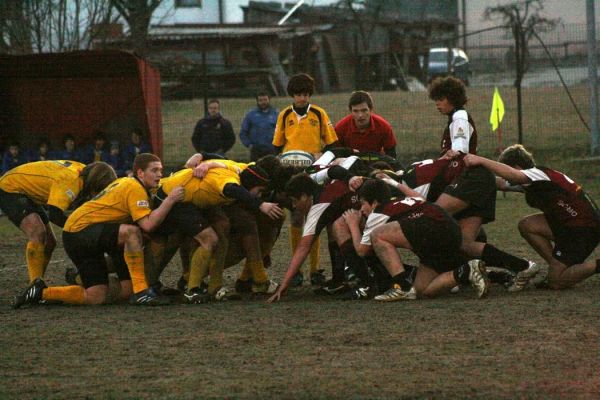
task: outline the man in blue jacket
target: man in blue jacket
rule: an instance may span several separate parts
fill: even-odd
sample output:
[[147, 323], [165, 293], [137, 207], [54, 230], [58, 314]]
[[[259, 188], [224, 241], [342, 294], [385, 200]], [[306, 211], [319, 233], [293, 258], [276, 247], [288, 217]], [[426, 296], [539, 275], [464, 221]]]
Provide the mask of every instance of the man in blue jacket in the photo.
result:
[[270, 98], [268, 94], [262, 92], [257, 94], [256, 99], [257, 107], [249, 111], [243, 120], [240, 132], [240, 139], [244, 146], [250, 148], [250, 157], [251, 161], [255, 161], [266, 155], [275, 154], [275, 150], [272, 144], [274, 132], [278, 115], [278, 110], [270, 105]]

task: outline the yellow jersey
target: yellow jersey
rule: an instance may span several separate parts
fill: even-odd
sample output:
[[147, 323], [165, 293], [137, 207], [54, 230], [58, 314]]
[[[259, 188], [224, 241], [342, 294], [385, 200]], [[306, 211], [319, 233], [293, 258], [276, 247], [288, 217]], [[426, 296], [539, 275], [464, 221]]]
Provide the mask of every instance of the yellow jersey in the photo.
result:
[[80, 177], [80, 173], [86, 165], [78, 162], [63, 160], [54, 160], [52, 161], [41, 161], [24, 164], [9, 171], [0, 178], [0, 189], [9, 193], [19, 193], [25, 195], [38, 204], [54, 206], [65, 212], [82, 189], [83, 181]]
[[78, 232], [91, 225], [102, 223], [131, 223], [137, 221], [151, 213], [149, 193], [138, 179], [130, 177], [124, 177], [116, 180], [90, 201], [86, 202], [74, 211], [68, 218], [63, 229], [68, 232]]
[[[189, 168], [179, 171], [168, 177], [161, 179], [160, 186], [163, 192], [167, 195], [177, 186], [182, 186], [185, 192], [183, 202], [190, 202], [200, 208], [207, 208], [212, 206], [231, 203], [236, 200], [228, 198], [223, 195], [223, 188], [229, 183], [241, 185], [239, 174], [235, 170], [228, 167], [229, 168], [213, 168], [209, 170], [205, 177], [201, 179], [193, 176], [193, 170]], [[224, 164], [232, 165], [236, 164], [245, 169], [247, 164], [232, 162], [228, 162]], [[229, 160], [212, 160], [220, 162]]]
[[300, 116], [294, 111], [292, 106], [289, 106], [279, 113], [272, 144], [278, 147], [283, 146], [282, 152], [294, 150], [300, 150], [312, 153], [320, 153], [325, 146], [333, 143], [338, 140], [335, 130], [325, 110], [313, 104], [309, 104], [308, 109], [305, 115]]

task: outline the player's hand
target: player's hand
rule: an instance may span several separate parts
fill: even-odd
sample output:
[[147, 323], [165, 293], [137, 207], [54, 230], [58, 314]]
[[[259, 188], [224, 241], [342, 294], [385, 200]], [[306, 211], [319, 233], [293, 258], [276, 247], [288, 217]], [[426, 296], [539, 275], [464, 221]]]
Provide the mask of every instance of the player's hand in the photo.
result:
[[481, 164], [480, 160], [481, 161], [480, 157], [477, 156], [472, 154], [467, 154], [463, 159], [465, 166], [470, 167], [479, 165]]
[[361, 221], [362, 215], [358, 210], [350, 209], [351, 210], [347, 210], [343, 213], [343, 217], [345, 221], [348, 225], [359, 225], [360, 221]]
[[283, 215], [283, 210], [275, 203], [263, 202], [259, 207], [260, 211], [271, 218], [272, 219], [277, 219], [282, 217]]
[[175, 203], [175, 202], [179, 202], [183, 200], [184, 199], [185, 191], [183, 187], [184, 186], [176, 186], [169, 194], [166, 199], [169, 200]]
[[448, 149], [445, 154], [441, 157], [439, 158], [450, 160], [455, 158], [461, 154], [463, 154], [460, 152], [452, 149]]
[[208, 172], [211, 168], [211, 165], [208, 163], [199, 163], [193, 170], [193, 176], [200, 179], [204, 178]]
[[195, 168], [203, 159], [203, 158], [202, 154], [198, 153], [196, 153], [186, 161], [186, 165], [185, 163], [186, 168]]
[[362, 186], [364, 179], [362, 176], [354, 176], [356, 177], [352, 177], [349, 182], [349, 186], [352, 191], [356, 191], [357, 190]]
[[282, 295], [282, 292], [279, 290], [277, 290], [275, 294], [274, 294], [269, 298], [267, 299], [267, 303], [273, 303], [279, 301]]

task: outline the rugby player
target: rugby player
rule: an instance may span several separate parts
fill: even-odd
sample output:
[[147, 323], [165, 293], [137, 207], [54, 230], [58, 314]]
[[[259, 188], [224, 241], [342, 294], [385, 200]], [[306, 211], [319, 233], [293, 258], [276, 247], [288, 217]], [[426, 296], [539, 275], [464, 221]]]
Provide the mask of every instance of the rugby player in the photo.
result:
[[[480, 166], [486, 168], [512, 185], [520, 185], [525, 194], [527, 204], [543, 212], [524, 217], [520, 220], [518, 226], [521, 235], [546, 262], [549, 266], [548, 279], [548, 287], [555, 289], [563, 289], [583, 280], [596, 273], [600, 273], [600, 260], [585, 262], [586, 258], [594, 251], [600, 240], [600, 213], [595, 203], [577, 183], [561, 172], [536, 165], [534, 158], [523, 146], [518, 144], [509, 147], [502, 152], [498, 162], [474, 155], [467, 155], [464, 159], [466, 166]], [[506, 190], [506, 182], [500, 182], [499, 189]], [[521, 286], [525, 286], [527, 282], [517, 282]]]
[[94, 196], [117, 178], [114, 169], [104, 162], [96, 162], [86, 166], [78, 162], [63, 160], [54, 161], [39, 161], [18, 166], [0, 177], [0, 207], [15, 226], [27, 235], [26, 258], [30, 283], [43, 276], [56, 244], [56, 238], [49, 221], [62, 228], [67, 218], [66, 211], [77, 207]]
[[142, 231], [151, 232], [159, 226], [175, 203], [183, 199], [183, 187], [174, 188], [171, 193], [157, 209], [151, 211], [149, 190], [157, 187], [162, 174], [162, 163], [156, 155], [143, 153], [136, 156], [133, 166], [136, 176], [117, 179], [93, 199], [80, 206], [68, 218], [63, 229], [63, 243], [67, 253], [77, 268], [84, 286], [75, 285], [54, 287], [47, 287], [44, 281], [38, 278], [20, 295], [16, 297], [13, 305], [16, 309], [25, 304], [38, 304], [42, 301], [57, 301], [70, 304], [84, 304], [89, 305], [105, 303], [108, 291], [108, 273], [104, 253], [110, 255], [120, 282], [120, 298], [129, 300], [131, 304], [148, 305], [159, 305], [165, 303], [152, 288], [148, 287], [145, 277]]

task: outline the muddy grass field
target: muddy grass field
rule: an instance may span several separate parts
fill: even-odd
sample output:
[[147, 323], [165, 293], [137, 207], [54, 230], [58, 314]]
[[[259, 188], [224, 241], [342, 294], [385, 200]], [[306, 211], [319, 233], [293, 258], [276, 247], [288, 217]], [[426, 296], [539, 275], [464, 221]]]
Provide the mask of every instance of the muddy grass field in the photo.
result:
[[[23, 252], [25, 240], [4, 216], [0, 223], [0, 398], [195, 398], [334, 398], [338, 399], [521, 398], [600, 398], [600, 274], [566, 291], [532, 290], [511, 294], [495, 285], [487, 299], [477, 301], [469, 287], [456, 294], [433, 300], [381, 304], [373, 301], [352, 303], [314, 296], [309, 285], [290, 290], [280, 303], [269, 306], [262, 297], [247, 297], [242, 301], [196, 305], [175, 305], [153, 308], [112, 305], [93, 307], [43, 306], [11, 310], [11, 297], [27, 286]], [[485, 227], [491, 242], [513, 253], [540, 261], [517, 234], [516, 225], [518, 217], [532, 212], [518, 194], [498, 195], [497, 221]], [[600, 197], [600, 181], [597, 164], [580, 167], [570, 175], [583, 184], [597, 201]], [[280, 281], [290, 257], [286, 227], [273, 253], [272, 279]], [[64, 284], [64, 268], [70, 265], [59, 243], [47, 273], [48, 284]], [[173, 261], [163, 280], [168, 285], [174, 285], [179, 275], [179, 263]], [[227, 283], [232, 286], [239, 267], [226, 270]], [[321, 260], [329, 274], [330, 267], [324, 239]], [[560, 168], [569, 173], [569, 163]], [[598, 248], [593, 257], [600, 257]]]

